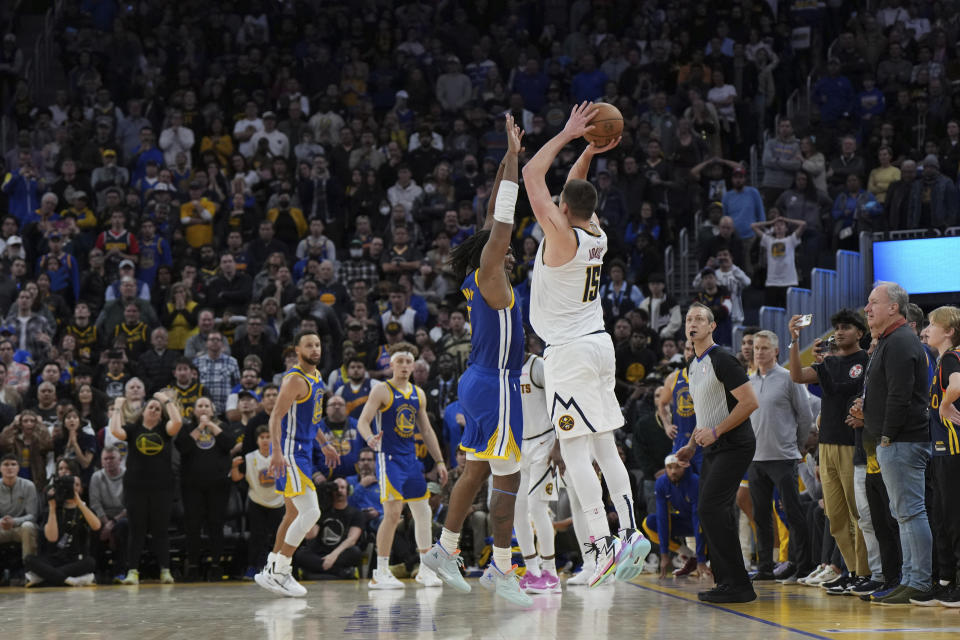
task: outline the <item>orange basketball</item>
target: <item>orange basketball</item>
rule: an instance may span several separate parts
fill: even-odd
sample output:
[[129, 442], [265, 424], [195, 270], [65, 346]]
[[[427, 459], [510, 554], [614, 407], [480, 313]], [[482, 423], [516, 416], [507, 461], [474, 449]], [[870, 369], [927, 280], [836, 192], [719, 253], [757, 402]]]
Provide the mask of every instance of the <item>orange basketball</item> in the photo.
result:
[[601, 147], [607, 145], [621, 135], [624, 125], [622, 114], [617, 107], [607, 103], [597, 103], [593, 106], [597, 109], [590, 123], [595, 128], [583, 136], [587, 141], [596, 146]]

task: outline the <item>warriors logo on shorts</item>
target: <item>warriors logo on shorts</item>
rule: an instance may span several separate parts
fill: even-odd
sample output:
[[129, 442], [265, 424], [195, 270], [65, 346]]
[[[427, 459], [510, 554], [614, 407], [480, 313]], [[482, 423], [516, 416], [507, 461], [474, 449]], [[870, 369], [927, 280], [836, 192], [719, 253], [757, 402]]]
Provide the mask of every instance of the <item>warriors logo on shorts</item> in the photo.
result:
[[551, 482], [545, 485], [544, 489], [545, 491], [548, 496], [553, 494], [553, 483]]
[[559, 418], [558, 425], [561, 430], [565, 431], [569, 431], [573, 429], [575, 424], [574, 418], [568, 414], [564, 414]]

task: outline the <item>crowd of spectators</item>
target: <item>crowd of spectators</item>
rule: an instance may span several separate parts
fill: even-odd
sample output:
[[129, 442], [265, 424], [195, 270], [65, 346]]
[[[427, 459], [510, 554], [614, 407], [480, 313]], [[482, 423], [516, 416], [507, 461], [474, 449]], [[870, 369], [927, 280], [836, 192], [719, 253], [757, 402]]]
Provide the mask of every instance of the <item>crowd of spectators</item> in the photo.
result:
[[[0, 451], [12, 494], [1, 501], [4, 542], [15, 528], [24, 555], [36, 554], [58, 475], [79, 477], [78, 494], [55, 504], [73, 515], [88, 502], [96, 518], [70, 516], [73, 526], [98, 532], [75, 540], [96, 550], [97, 572], [118, 575], [138, 566], [147, 528], [163, 579], [172, 567], [162, 546], [168, 528], [174, 547], [184, 533], [182, 576], [228, 574], [222, 555], [243, 516], [250, 538], [243, 569], [257, 566], [277, 517], [277, 501], [266, 487], [263, 432], [280, 376], [291, 361], [290, 337], [304, 328], [321, 333], [328, 390], [345, 401], [328, 401], [325, 428], [345, 460], [339, 469], [320, 472], [341, 527], [319, 525], [302, 566], [348, 574], [357, 548], [379, 521], [376, 480], [354, 425], [370, 386], [390, 374], [386, 346], [407, 338], [421, 349], [414, 380], [427, 391], [430, 417], [454, 468], [462, 418], [457, 414], [456, 381], [470, 350], [470, 324], [447, 259], [451, 250], [482, 225], [494, 175], [506, 147], [505, 112], [523, 126], [526, 158], [563, 125], [572, 103], [595, 99], [618, 105], [625, 119], [623, 142], [598, 162], [592, 175], [611, 249], [602, 289], [605, 313], [617, 347], [617, 389], [629, 422], [621, 437], [625, 457], [648, 494], [670, 444], [657, 427], [652, 391], [683, 353], [681, 301], [665, 288], [663, 252], [685, 227], [695, 236], [700, 265], [695, 294], [719, 319], [718, 342], [729, 344], [733, 325], [751, 320], [763, 281], [774, 303], [815, 264], [830, 264], [830, 250], [853, 246], [858, 231], [948, 226], [956, 220], [960, 127], [953, 119], [952, 83], [960, 79], [955, 47], [960, 21], [941, 4], [885, 2], [874, 12], [841, 8], [793, 10], [757, 0], [724, 3], [543, 1], [198, 2], [87, 0], [59, 4], [54, 26], [57, 71], [49, 99], [23, 76], [28, 45], [12, 26], [0, 49], [0, 101], [14, 141], [3, 152], [0, 239], [0, 373], [6, 382], [0, 400]], [[523, 197], [518, 201], [513, 281], [520, 305], [528, 305], [529, 275], [542, 233]], [[815, 108], [800, 131], [780, 114], [834, 39], [825, 73], [811, 92]], [[130, 486], [155, 496], [171, 514], [169, 522], [138, 522], [131, 544]], [[149, 487], [124, 480], [131, 455], [159, 455], [164, 473]], [[133, 438], [154, 398], [161, 406], [165, 437]], [[558, 193], [579, 150], [567, 148], [546, 178]], [[762, 184], [747, 185], [752, 145], [757, 145]], [[446, 499], [441, 491], [432, 506], [440, 522]], [[796, 36], [807, 27], [815, 35], [807, 48]], [[485, 536], [483, 517], [476, 517], [476, 537]], [[163, 399], [176, 403], [176, 422]], [[530, 334], [530, 351], [543, 348]]]

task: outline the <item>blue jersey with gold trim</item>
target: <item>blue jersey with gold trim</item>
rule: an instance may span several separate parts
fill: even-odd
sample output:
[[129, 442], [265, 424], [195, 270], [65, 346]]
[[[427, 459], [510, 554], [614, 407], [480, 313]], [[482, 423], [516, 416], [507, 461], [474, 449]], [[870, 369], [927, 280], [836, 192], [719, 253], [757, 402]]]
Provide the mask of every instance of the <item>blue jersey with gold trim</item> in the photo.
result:
[[960, 455], [960, 440], [958, 426], [948, 419], [941, 417], [939, 410], [946, 390], [949, 385], [949, 379], [953, 373], [960, 373], [960, 353], [956, 348], [944, 353], [940, 360], [936, 370], [934, 379], [931, 384], [929, 420], [933, 455], [938, 456], [948, 455], [953, 456]]
[[348, 379], [334, 393], [345, 400], [347, 414], [352, 418], [359, 419], [360, 415], [367, 400], [372, 390], [374, 381], [370, 378], [366, 378], [357, 389], [353, 388], [352, 382]]
[[688, 443], [693, 431], [696, 427], [696, 418], [693, 401], [689, 391], [689, 381], [687, 375], [687, 369], [683, 368], [679, 372], [672, 390], [672, 414], [673, 424], [677, 426], [677, 433], [674, 442], [674, 451]]
[[461, 290], [467, 301], [467, 308], [472, 331], [471, 340], [471, 350], [466, 366], [476, 365], [490, 369], [505, 369], [518, 371], [522, 368], [524, 359], [524, 337], [522, 316], [513, 294], [510, 306], [501, 310], [492, 309], [482, 297], [477, 280], [478, 270], [468, 275], [462, 285]]
[[317, 371], [312, 375], [305, 372], [298, 366], [294, 366], [284, 373], [283, 380], [291, 376], [300, 376], [307, 382], [310, 388], [310, 393], [307, 397], [292, 404], [288, 412], [281, 418], [281, 440], [286, 441], [288, 437], [301, 442], [312, 442], [316, 437], [319, 423], [323, 420], [323, 397], [325, 386]]
[[390, 455], [416, 455], [415, 435], [416, 431], [416, 417], [420, 408], [425, 402], [423, 391], [415, 385], [411, 384], [409, 391], [405, 393], [396, 387], [391, 382], [385, 381], [387, 386], [391, 393], [391, 401], [388, 406], [380, 408], [377, 418], [377, 431], [383, 433], [381, 444], [381, 452]]

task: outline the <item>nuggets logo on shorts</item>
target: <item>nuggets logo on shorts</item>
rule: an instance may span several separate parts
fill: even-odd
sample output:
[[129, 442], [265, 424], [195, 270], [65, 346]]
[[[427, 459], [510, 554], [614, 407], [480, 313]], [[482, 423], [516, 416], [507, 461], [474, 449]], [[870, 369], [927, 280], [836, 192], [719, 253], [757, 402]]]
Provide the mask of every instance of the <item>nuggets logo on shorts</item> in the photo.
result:
[[396, 410], [396, 422], [394, 430], [400, 437], [407, 438], [414, 437], [416, 410], [411, 404], [403, 403]]
[[564, 414], [559, 418], [558, 425], [561, 430], [565, 431], [569, 431], [573, 429], [575, 425], [574, 417], [568, 414]]
[[554, 487], [552, 482], [549, 482], [545, 485], [544, 489], [546, 493], [548, 496], [553, 494], [553, 491]]

